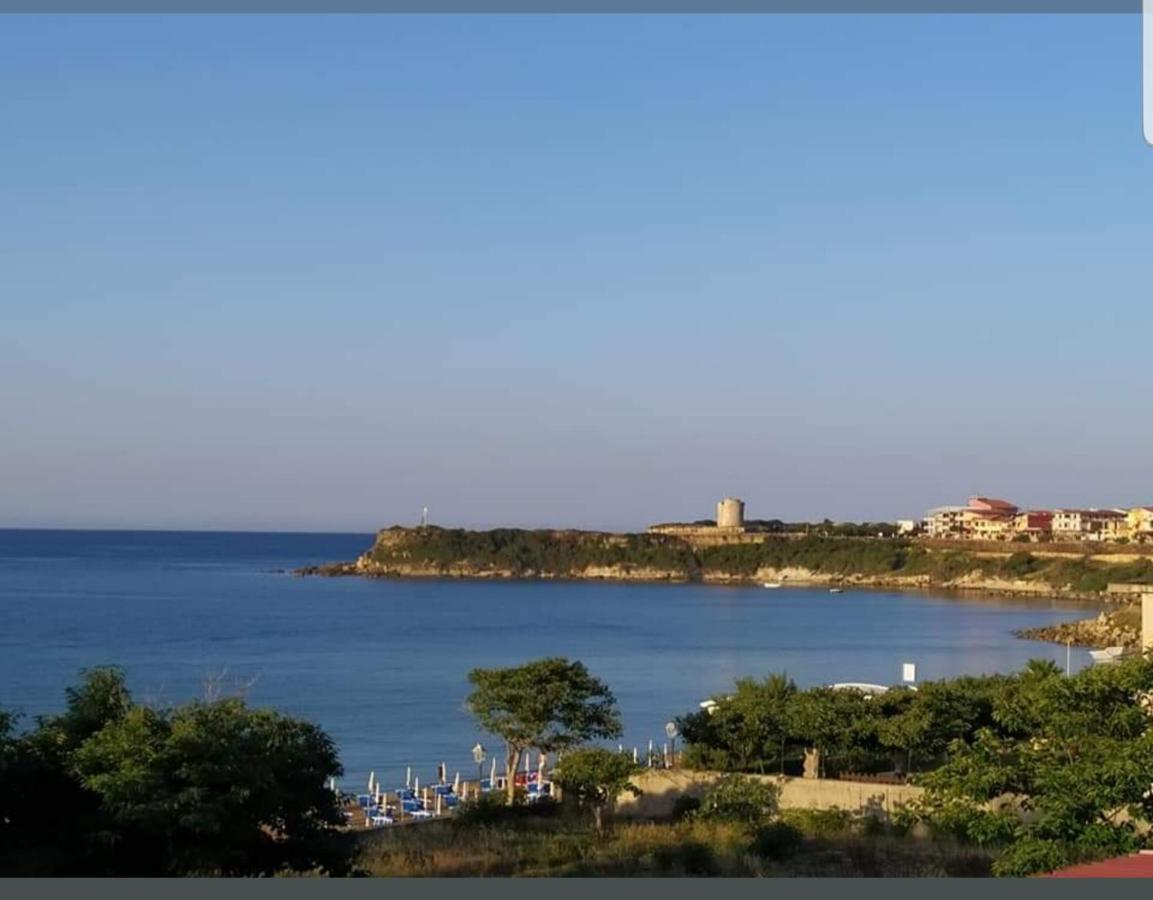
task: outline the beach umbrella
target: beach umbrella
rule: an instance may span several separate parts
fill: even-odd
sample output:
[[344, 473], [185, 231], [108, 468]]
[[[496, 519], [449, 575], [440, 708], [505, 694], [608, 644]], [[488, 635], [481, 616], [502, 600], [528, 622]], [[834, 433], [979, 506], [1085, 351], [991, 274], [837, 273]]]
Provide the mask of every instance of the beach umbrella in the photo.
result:
[[438, 769], [438, 782], [443, 785], [446, 781], [447, 771], [446, 763], [441, 762]]
[[668, 768], [669, 766], [669, 746], [667, 742], [662, 745], [662, 755], [664, 762], [665, 767]]
[[375, 773], [374, 771], [370, 773], [368, 781], [368, 794], [374, 794]]
[[405, 788], [411, 788], [412, 776], [411, 766], [406, 768]]
[[651, 767], [653, 763], [654, 747], [653, 741], [650, 737], [648, 744], [648, 765]]
[[496, 776], [497, 760], [495, 754], [492, 761], [490, 776], [490, 787], [495, 788]]
[[413, 779], [413, 786], [412, 788], [414, 792], [419, 793], [420, 791], [420, 785], [419, 778], [418, 776]]
[[542, 752], [539, 757], [538, 764], [538, 785], [543, 784], [547, 758], [547, 754]]
[[459, 793], [461, 788], [461, 783], [460, 774], [458, 770], [455, 774], [453, 782], [453, 793]]
[[438, 816], [442, 815], [442, 795], [438, 793], [436, 796], [435, 810], [435, 814]]

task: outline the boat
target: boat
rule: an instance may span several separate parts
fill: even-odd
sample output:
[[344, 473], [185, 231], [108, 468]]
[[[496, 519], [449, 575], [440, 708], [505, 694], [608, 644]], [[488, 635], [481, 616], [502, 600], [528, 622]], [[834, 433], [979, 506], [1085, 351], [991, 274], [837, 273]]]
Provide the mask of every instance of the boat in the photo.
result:
[[836, 594], [843, 593], [843, 589], [838, 587], [834, 587], [829, 589], [829, 593]]
[[1095, 665], [1110, 664], [1118, 661], [1125, 655], [1125, 648], [1120, 645], [1097, 650], [1090, 650], [1089, 653]]
[[783, 585], [779, 582], [766, 582], [762, 584], [762, 588], [771, 589], [778, 589]]

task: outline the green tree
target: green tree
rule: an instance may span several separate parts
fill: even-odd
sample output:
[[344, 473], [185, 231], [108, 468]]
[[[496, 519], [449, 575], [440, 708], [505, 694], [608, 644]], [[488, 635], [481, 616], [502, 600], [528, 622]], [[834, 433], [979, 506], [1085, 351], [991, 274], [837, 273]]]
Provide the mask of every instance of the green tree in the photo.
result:
[[466, 703], [485, 730], [503, 739], [506, 743], [507, 799], [511, 804], [516, 796], [513, 777], [525, 752], [533, 748], [546, 753], [568, 750], [588, 741], [618, 737], [622, 730], [616, 701], [607, 685], [591, 675], [582, 663], [560, 658], [546, 658], [510, 668], [473, 670], [468, 676], [473, 689]]
[[566, 794], [574, 797], [579, 803], [592, 808], [596, 830], [600, 835], [604, 830], [604, 813], [611, 810], [617, 798], [626, 790], [637, 796], [641, 792], [631, 780], [642, 770], [629, 755], [596, 747], [578, 749], [565, 754], [559, 763], [553, 776], [554, 780]]
[[[1127, 852], [1141, 845], [1133, 821], [1153, 817], [1153, 699], [1153, 660], [1146, 658], [1111, 666], [1093, 668], [1066, 678], [1048, 664], [1036, 664], [998, 686], [993, 727], [979, 729], [971, 742], [957, 740], [946, 763], [923, 778], [928, 792], [921, 805], [921, 817], [933, 824], [956, 828], [969, 839], [999, 844], [1003, 849], [993, 868], [998, 875], [1024, 875], [1076, 861]], [[1029, 817], [1006, 816], [1005, 808], [1029, 810]]]
[[342, 820], [334, 795], [324, 787], [326, 779], [342, 772], [331, 739], [316, 726], [266, 710], [251, 709], [235, 698], [157, 709], [134, 703], [117, 669], [87, 671], [81, 684], [69, 690], [64, 714], [39, 719], [36, 729], [20, 737], [0, 737], [0, 873], [98, 875], [272, 874], [283, 869], [348, 871], [348, 846], [332, 828]]
[[167, 713], [137, 706], [84, 743], [73, 756], [72, 764], [83, 786], [99, 795], [115, 826], [155, 850], [153, 858], [164, 872], [233, 875], [272, 874], [281, 869], [342, 868], [342, 863], [328, 853], [327, 830], [342, 821], [333, 796], [324, 781], [341, 771], [332, 740], [315, 726], [271, 711], [249, 709], [240, 699], [230, 698], [208, 703], [191, 703]]
[[875, 750], [876, 711], [871, 698], [856, 690], [839, 690], [827, 687], [820, 687], [798, 693], [788, 707], [789, 727], [790, 733], [818, 755], [820, 776], [825, 776], [827, 757], [854, 752], [865, 753]]

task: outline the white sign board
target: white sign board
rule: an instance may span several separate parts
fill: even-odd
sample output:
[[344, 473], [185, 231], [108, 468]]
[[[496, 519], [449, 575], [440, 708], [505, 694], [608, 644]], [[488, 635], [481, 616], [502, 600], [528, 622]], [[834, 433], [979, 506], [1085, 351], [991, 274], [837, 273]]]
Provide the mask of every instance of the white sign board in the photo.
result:
[[[902, 681], [911, 683], [916, 681], [916, 665], [913, 663], [904, 663], [902, 667]], [[1153, 2], [1153, 0], [1147, 0], [1147, 2]]]

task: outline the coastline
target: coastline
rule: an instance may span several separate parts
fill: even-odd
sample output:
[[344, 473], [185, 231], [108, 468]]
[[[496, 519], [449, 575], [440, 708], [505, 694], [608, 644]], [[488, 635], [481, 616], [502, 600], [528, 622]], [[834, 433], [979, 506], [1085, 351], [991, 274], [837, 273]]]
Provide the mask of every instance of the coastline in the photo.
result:
[[296, 576], [414, 579], [556, 581], [753, 586], [770, 583], [802, 589], [846, 589], [879, 590], [1039, 601], [1062, 601], [1096, 614], [1092, 617], [1053, 626], [1017, 630], [1014, 635], [1023, 639], [1091, 647], [1128, 645], [1138, 640], [1132, 625], [1132, 594], [1113, 590], [1116, 584], [1151, 582], [1153, 566], [1144, 547], [1134, 554], [1112, 546], [1085, 546], [1078, 557], [1066, 547], [1041, 544], [959, 547], [952, 543], [875, 538], [759, 537], [718, 544], [715, 540], [696, 541], [691, 535], [506, 529], [475, 531], [424, 526], [415, 529], [396, 526], [379, 531], [372, 546], [353, 561], [301, 567], [292, 572]]
[[296, 577], [351, 577], [392, 580], [567, 581], [661, 584], [699, 584], [755, 587], [775, 580], [783, 587], [814, 589], [836, 587], [958, 594], [982, 594], [1015, 599], [1062, 600], [1090, 607], [1114, 606], [1124, 600], [1110, 600], [1110, 595], [1059, 589], [1027, 582], [965, 577], [945, 582], [934, 582], [927, 576], [886, 577], [866, 575], [848, 575], [792, 570], [761, 570], [755, 577], [720, 573], [701, 573], [694, 577], [681, 574], [636, 570], [599, 570], [570, 573], [530, 572], [490, 569], [477, 569], [466, 566], [440, 568], [417, 566], [389, 567], [363, 563], [358, 560], [300, 567], [288, 573]]
[[[1056, 625], [1016, 630], [1012, 634], [1019, 639], [1092, 648], [1136, 644], [1140, 637], [1135, 629], [1116, 626], [1113, 618], [1126, 612], [1126, 607], [1110, 610], [1108, 600], [1104, 596], [1070, 591], [1023, 589], [992, 580], [983, 582], [971, 579], [955, 584], [934, 584], [927, 579], [830, 576], [812, 572], [812, 577], [785, 578], [780, 586], [809, 590], [819, 590], [837, 587], [865, 590], [897, 591], [910, 594], [930, 594], [961, 599], [974, 599], [974, 595], [1007, 600], [1030, 601], [1059, 600], [1098, 615]], [[387, 580], [513, 581], [530, 582], [551, 581], [654, 584], [699, 584], [753, 588], [764, 582], [755, 578], [711, 575], [706, 574], [696, 578], [651, 575], [634, 572], [609, 574], [527, 574], [504, 571], [445, 571], [426, 568], [384, 569], [361, 565], [356, 561], [303, 567], [292, 571], [294, 577], [350, 577]]]

